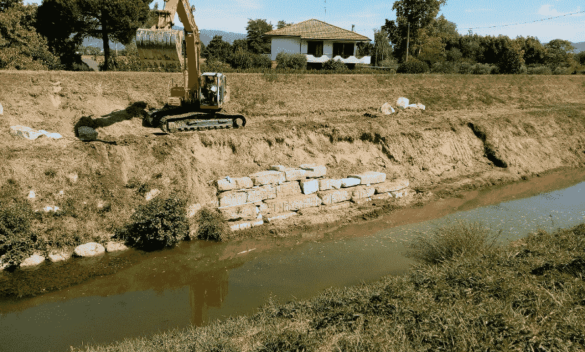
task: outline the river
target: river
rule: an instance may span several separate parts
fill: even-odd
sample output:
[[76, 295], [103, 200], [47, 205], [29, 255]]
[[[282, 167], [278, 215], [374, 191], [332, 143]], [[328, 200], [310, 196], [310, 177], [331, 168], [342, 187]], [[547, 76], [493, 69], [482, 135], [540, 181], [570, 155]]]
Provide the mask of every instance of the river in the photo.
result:
[[[403, 256], [405, 244], [418, 234], [430, 233], [439, 226], [461, 220], [478, 221], [501, 233], [502, 241], [514, 240], [541, 229], [548, 231], [585, 222], [585, 171], [576, 170], [552, 174], [522, 182], [478, 191], [469, 191], [457, 197], [436, 201], [418, 208], [400, 209], [374, 221], [329, 229], [292, 238], [247, 239], [226, 243], [184, 242], [174, 249], [151, 252], [132, 250], [95, 259], [75, 259], [58, 267], [62, 272], [73, 275], [93, 265], [122, 260], [130, 264], [115, 273], [94, 278], [80, 284], [34, 297], [21, 299], [0, 299], [0, 351], [61, 351], [88, 343], [106, 343], [129, 337], [147, 336], [157, 332], [193, 324], [198, 326], [232, 315], [251, 314], [270, 298], [280, 301], [309, 298], [329, 287], [343, 287], [376, 280], [385, 275], [402, 275], [413, 262]], [[40, 276], [54, 265], [49, 262], [33, 273]]]

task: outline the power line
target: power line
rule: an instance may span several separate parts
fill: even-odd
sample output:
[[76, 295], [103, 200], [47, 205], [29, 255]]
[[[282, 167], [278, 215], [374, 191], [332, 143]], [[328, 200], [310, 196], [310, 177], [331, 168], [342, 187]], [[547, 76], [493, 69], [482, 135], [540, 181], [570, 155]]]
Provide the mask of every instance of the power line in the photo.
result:
[[485, 27], [464, 28], [461, 29], [464, 29], [470, 30], [477, 29], [497, 28], [504, 27], [513, 26], [526, 24], [540, 22], [546, 21], [562, 17], [571, 16], [576, 14], [585, 13], [585, 9], [584, 11], [580, 11], [566, 14], [558, 16], [546, 18], [538, 20], [531, 21], [520, 23], [509, 24], [501, 25], [497, 25]]

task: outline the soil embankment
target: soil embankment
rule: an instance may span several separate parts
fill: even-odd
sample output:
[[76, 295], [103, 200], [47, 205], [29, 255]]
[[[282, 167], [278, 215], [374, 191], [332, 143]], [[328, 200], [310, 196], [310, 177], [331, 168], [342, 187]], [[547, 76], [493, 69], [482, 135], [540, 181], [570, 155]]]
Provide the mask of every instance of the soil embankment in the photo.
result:
[[[0, 146], [4, 160], [0, 167], [1, 197], [27, 196], [32, 189], [35, 193], [34, 207], [60, 206], [60, 216], [45, 216], [35, 223], [36, 230], [54, 243], [72, 244], [88, 239], [107, 239], [116, 227], [125, 223], [136, 206], [145, 202], [144, 195], [152, 189], [160, 189], [163, 194], [177, 191], [187, 195], [191, 203], [206, 204], [216, 199], [216, 189], [211, 182], [227, 175], [237, 177], [264, 170], [275, 164], [290, 166], [311, 163], [327, 165], [329, 177], [344, 177], [354, 172], [377, 171], [386, 173], [388, 179], [408, 178], [419, 195], [432, 191], [438, 195], [460, 189], [514, 181], [554, 169], [585, 167], [585, 76], [482, 76], [308, 75], [228, 74], [231, 99], [225, 110], [246, 115], [248, 123], [245, 129], [162, 135], [159, 130], [143, 127], [135, 103], [144, 102], [151, 107], [162, 107], [171, 81], [180, 82], [181, 74], [150, 73], [1, 72], [0, 102], [4, 107], [4, 115], [0, 117]], [[394, 103], [400, 95], [427, 106], [425, 111], [404, 111], [388, 116], [377, 115], [376, 109], [386, 102]], [[10, 135], [9, 126], [20, 125], [62, 134], [66, 138], [53, 140], [44, 137], [31, 141]], [[82, 142], [75, 137], [75, 128], [81, 124], [92, 124], [99, 133], [98, 142]], [[339, 220], [341, 215], [317, 216], [288, 220], [295, 223]]]

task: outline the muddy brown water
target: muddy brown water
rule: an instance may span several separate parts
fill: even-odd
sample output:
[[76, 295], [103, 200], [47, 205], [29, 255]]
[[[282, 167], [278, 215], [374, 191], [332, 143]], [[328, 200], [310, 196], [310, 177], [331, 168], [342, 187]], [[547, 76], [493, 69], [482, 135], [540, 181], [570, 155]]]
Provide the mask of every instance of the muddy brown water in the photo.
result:
[[[280, 301], [309, 298], [329, 287], [340, 287], [375, 281], [385, 275], [400, 275], [407, 271], [412, 262], [402, 255], [406, 243], [417, 233], [429, 233], [439, 226], [459, 220], [479, 221], [502, 233], [502, 240], [514, 240], [542, 228], [548, 230], [576, 225], [585, 221], [585, 171], [578, 170], [548, 175], [520, 183], [465, 193], [459, 197], [436, 201], [419, 208], [400, 209], [375, 221], [341, 227], [318, 233], [304, 233], [302, 238], [246, 240], [220, 244], [195, 241], [182, 243], [178, 248], [148, 253], [134, 250], [90, 260], [75, 259], [57, 268], [65, 274], [74, 275], [99, 265], [106, 267], [125, 262], [117, 272], [92, 279], [65, 289], [25, 299], [0, 299], [0, 351], [61, 351], [84, 344], [107, 343], [125, 338], [147, 336], [157, 332], [193, 324], [198, 326], [233, 315], [253, 313], [270, 298]], [[46, 276], [54, 264], [44, 264], [34, 274]]]

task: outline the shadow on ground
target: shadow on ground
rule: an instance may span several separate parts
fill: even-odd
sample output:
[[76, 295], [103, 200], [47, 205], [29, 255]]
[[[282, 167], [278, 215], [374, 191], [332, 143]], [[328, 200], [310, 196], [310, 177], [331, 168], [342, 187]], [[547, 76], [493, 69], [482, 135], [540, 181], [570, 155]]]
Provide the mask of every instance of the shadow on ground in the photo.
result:
[[[107, 127], [123, 121], [129, 120], [135, 117], [142, 117], [146, 107], [147, 107], [147, 103], [142, 101], [131, 103], [125, 110], [117, 110], [98, 118], [94, 118], [91, 116], [82, 116], [74, 126], [74, 133], [77, 138], [79, 138], [78, 129], [83, 126], [87, 126], [94, 129], [102, 127]], [[106, 140], [101, 142], [107, 142]]]

